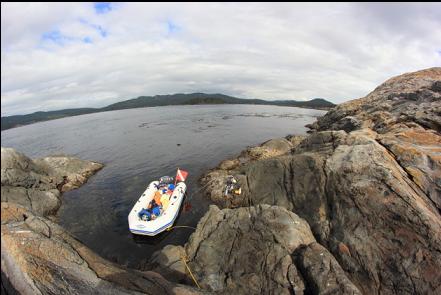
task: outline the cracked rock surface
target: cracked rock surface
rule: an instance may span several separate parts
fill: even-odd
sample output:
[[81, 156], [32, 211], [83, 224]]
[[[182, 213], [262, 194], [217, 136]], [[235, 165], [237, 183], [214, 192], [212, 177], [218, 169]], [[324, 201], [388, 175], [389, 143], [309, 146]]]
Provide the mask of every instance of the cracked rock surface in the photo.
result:
[[357, 287], [350, 281], [338, 263], [326, 249], [317, 244], [307, 222], [295, 214], [281, 207], [266, 205], [221, 210], [216, 206], [212, 205], [207, 213], [200, 221], [196, 230], [185, 247], [177, 246], [169, 246], [165, 249], [154, 254], [151, 267], [158, 272], [174, 277], [179, 273], [186, 272], [185, 266], [180, 257], [185, 256], [189, 267], [195, 275], [196, 279], [203, 289], [223, 294], [299, 294], [329, 294], [329, 290], [337, 294], [361, 294]]
[[[441, 68], [433, 68], [403, 75], [388, 80], [365, 97], [339, 105], [312, 124], [312, 134], [301, 140], [288, 151], [242, 162], [243, 155], [229, 161], [237, 164], [217, 168], [207, 173], [200, 181], [206, 188], [206, 195], [222, 208], [235, 208], [261, 204], [276, 205], [287, 209], [307, 221], [318, 244], [314, 247], [310, 244], [298, 251], [305, 257], [296, 258], [298, 269], [302, 275], [305, 288], [313, 293], [333, 293], [332, 289], [326, 289], [326, 281], [341, 282], [345, 281], [332, 279], [327, 272], [337, 263], [350, 281], [364, 294], [441, 294], [441, 110]], [[225, 184], [225, 175], [233, 174], [242, 186], [242, 195], [235, 197], [223, 195], [222, 190]], [[328, 250], [331, 256], [326, 261], [318, 261], [313, 254], [320, 245]], [[323, 267], [312, 266], [308, 263], [322, 263]], [[342, 288], [350, 292], [351, 288]]]

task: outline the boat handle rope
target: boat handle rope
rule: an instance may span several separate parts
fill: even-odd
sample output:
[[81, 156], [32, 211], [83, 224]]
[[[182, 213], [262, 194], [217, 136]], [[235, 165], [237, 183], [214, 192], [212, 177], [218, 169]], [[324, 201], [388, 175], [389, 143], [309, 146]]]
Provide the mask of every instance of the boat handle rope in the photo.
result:
[[176, 225], [178, 226], [174, 226], [167, 228], [167, 231], [170, 231], [175, 228], [190, 228], [196, 230], [196, 228], [191, 226], [181, 225]]

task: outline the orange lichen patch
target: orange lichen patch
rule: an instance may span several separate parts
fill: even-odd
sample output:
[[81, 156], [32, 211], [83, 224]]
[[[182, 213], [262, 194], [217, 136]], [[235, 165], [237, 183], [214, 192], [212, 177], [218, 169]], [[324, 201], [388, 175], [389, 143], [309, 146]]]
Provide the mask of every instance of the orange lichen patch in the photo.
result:
[[433, 132], [422, 130], [413, 130], [409, 129], [395, 134], [381, 137], [381, 143], [389, 149], [396, 160], [405, 170], [411, 177], [414, 183], [416, 183], [423, 191], [427, 192], [434, 183], [434, 179], [441, 177], [441, 137]]
[[13, 203], [9, 203], [3, 202], [1, 204], [1, 219], [2, 223], [6, 223], [16, 221], [21, 221], [24, 219], [24, 215], [27, 211], [28, 210], [23, 207], [19, 206]]
[[425, 69], [420, 71], [407, 73], [388, 79], [384, 84], [389, 84], [412, 79], [428, 78], [432, 79], [439, 80], [441, 79], [441, 68], [437, 67], [432, 67], [434, 68]]
[[427, 156], [431, 159], [429, 160], [432, 160], [434, 162], [435, 162], [439, 165], [441, 165], [441, 152], [438, 154], [432, 154]]
[[350, 250], [349, 249], [347, 245], [341, 242], [338, 245], [339, 252], [346, 255], [351, 256]]
[[53, 262], [59, 265], [64, 265], [70, 263], [81, 264], [83, 261], [79, 255], [69, 247], [62, 243], [55, 240], [43, 238], [39, 236], [34, 239], [28, 239], [28, 242], [25, 244], [23, 252], [27, 254], [32, 256], [41, 258], [47, 261]]
[[[42, 249], [46, 249], [46, 247], [41, 247], [43, 246], [38, 244], [33, 240], [27, 240], [25, 244], [23, 245], [22, 246], [22, 251], [29, 255], [36, 257], [37, 257], [48, 260], [49, 257], [47, 256], [52, 256], [49, 254], [54, 252], [52, 251], [47, 251], [49, 252], [43, 251], [42, 250]], [[54, 263], [56, 261], [55, 259]]]
[[348, 136], [349, 138], [354, 137], [365, 136], [370, 138], [375, 139], [378, 137], [378, 133], [369, 128], [362, 128], [362, 129], [351, 132]]
[[427, 177], [422, 171], [414, 167], [405, 167], [406, 171], [412, 176], [414, 182], [422, 189], [424, 189], [424, 183]]
[[410, 143], [420, 145], [434, 145], [438, 147], [441, 147], [441, 136], [440, 136], [433, 132], [422, 130], [421, 130], [410, 129], [403, 132], [401, 132], [395, 135], [401, 140], [404, 140]]
[[284, 153], [281, 151], [269, 148], [261, 147], [253, 147], [248, 152], [250, 157], [255, 160], [260, 160], [267, 159], [278, 156], [282, 155]]
[[363, 98], [354, 99], [347, 102], [341, 104], [336, 107], [335, 109], [344, 110], [347, 112], [354, 113], [359, 113], [359, 111], [362, 105], [366, 103], [369, 99], [368, 97], [361, 97]]
[[424, 156], [424, 155], [420, 149], [410, 146], [398, 144], [395, 144], [391, 146], [391, 148], [392, 152], [396, 155], [395, 156], [399, 157], [401, 161], [409, 161], [409, 162], [416, 158], [418, 158]]
[[320, 221], [324, 221], [328, 218], [327, 217], [325, 206], [325, 203], [322, 203], [320, 207], [319, 208], [319, 217]]
[[51, 270], [45, 267], [40, 266], [42, 265], [37, 265], [33, 263], [29, 263], [28, 266], [28, 274], [31, 274], [32, 277], [43, 284], [46, 283], [46, 284], [53, 283], [53, 278], [51, 274]]
[[389, 162], [391, 165], [387, 166], [389, 167], [388, 171], [395, 181], [391, 181], [390, 184], [394, 189], [395, 193], [402, 194], [403, 192], [403, 186], [402, 186], [405, 182], [403, 178], [403, 173], [398, 164], [395, 164], [396, 161], [394, 155], [387, 151], [387, 153], [383, 155], [388, 158]]
[[[16, 266], [21, 269], [22, 272], [27, 274], [43, 282], [52, 283], [52, 277], [49, 270], [45, 269], [40, 265], [35, 263], [35, 261], [29, 262], [24, 254], [28, 241], [27, 237], [28, 233], [24, 232], [11, 231], [6, 225], [2, 225], [2, 247], [8, 250], [8, 254], [12, 257], [14, 261]], [[3, 218], [3, 211], [2, 213], [2, 220]]]
[[[381, 138], [381, 142], [393, 153], [395, 158], [404, 166], [421, 166], [420, 169], [426, 165], [428, 159], [441, 166], [441, 137], [438, 136], [430, 132], [425, 132], [407, 131]], [[426, 173], [428, 172], [424, 169], [423, 169]]]
[[219, 169], [226, 170], [231, 170], [236, 168], [240, 165], [240, 161], [237, 159], [229, 159], [222, 161], [219, 165]]
[[78, 253], [87, 263], [92, 270], [96, 272], [97, 276], [101, 278], [110, 276], [116, 274], [114, 273], [118, 273], [119, 269], [113, 265], [102, 258], [93, 253], [90, 249], [84, 246], [80, 245], [77, 245], [80, 247], [75, 247], [75, 249]]
[[437, 67], [433, 67], [433, 68], [426, 69], [419, 71], [411, 73], [407, 73], [402, 76], [406, 75], [411, 76], [417, 78], [430, 78], [440, 80], [441, 78], [441, 68]]
[[26, 270], [26, 264], [24, 260], [20, 254], [20, 245], [21, 241], [19, 241], [12, 236], [7, 229], [7, 225], [2, 225], [1, 228], [1, 238], [2, 248], [8, 249], [8, 255], [12, 256], [13, 257], [15, 261], [17, 266], [24, 271]]

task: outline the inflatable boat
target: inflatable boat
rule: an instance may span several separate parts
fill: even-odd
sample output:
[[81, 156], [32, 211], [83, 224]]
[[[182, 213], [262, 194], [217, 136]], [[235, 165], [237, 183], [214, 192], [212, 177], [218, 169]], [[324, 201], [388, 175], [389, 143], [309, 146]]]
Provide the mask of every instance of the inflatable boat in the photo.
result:
[[[183, 181], [173, 184], [160, 181], [152, 181], [135, 204], [128, 216], [129, 229], [133, 234], [150, 236], [154, 236], [173, 226], [174, 223], [180, 211], [186, 190], [186, 185]], [[176, 180], [185, 178], [179, 178], [179, 170]]]

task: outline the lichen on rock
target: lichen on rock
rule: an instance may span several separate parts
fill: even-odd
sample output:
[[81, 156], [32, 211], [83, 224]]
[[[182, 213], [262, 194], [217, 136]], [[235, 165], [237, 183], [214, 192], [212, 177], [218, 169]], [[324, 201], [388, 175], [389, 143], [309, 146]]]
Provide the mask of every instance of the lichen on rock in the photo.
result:
[[[265, 204], [281, 206], [295, 213], [308, 222], [316, 240], [332, 254], [349, 279], [364, 294], [382, 293], [387, 294], [435, 294], [441, 291], [441, 223], [441, 135], [441, 94], [439, 86], [441, 82], [441, 68], [433, 68], [403, 75], [388, 80], [365, 97], [339, 105], [309, 126], [313, 129], [310, 135], [301, 141], [288, 153], [246, 161], [227, 170], [222, 167], [209, 171], [201, 180], [201, 184], [206, 187], [206, 195], [223, 208]], [[227, 174], [231, 174], [242, 180], [242, 195], [231, 199], [222, 195], [223, 177]], [[310, 271], [304, 284], [314, 284], [313, 293], [321, 293], [324, 280], [320, 278], [320, 274]]]

